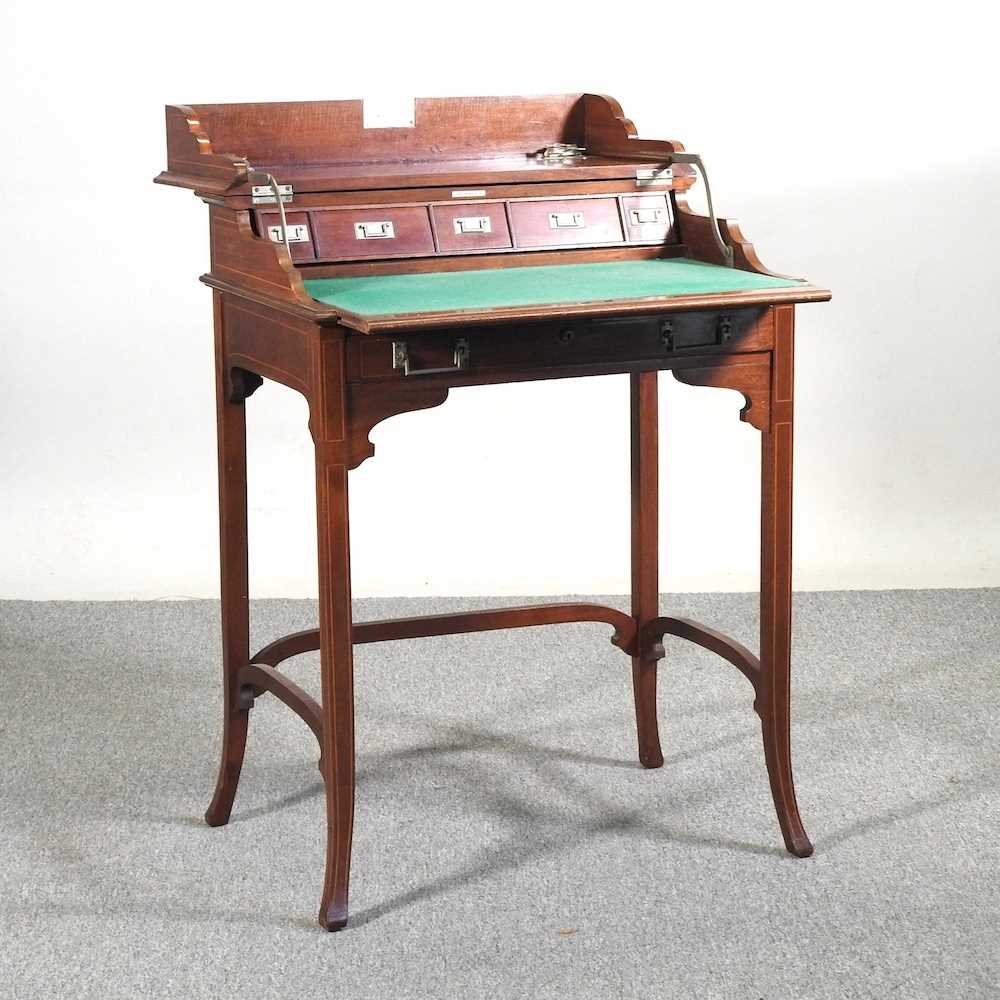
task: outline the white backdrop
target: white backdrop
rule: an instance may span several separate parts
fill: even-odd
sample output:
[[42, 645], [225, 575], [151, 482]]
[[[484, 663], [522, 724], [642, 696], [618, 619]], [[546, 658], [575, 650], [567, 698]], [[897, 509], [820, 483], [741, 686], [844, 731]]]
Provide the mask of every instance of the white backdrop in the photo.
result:
[[[0, 249], [0, 598], [139, 598], [216, 595], [218, 574], [210, 292], [196, 280], [207, 267], [207, 209], [188, 192], [150, 184], [164, 164], [164, 103], [352, 98], [386, 91], [424, 96], [595, 91], [615, 95], [646, 138], [678, 138], [707, 160], [721, 214], [738, 219], [767, 265], [834, 289], [834, 302], [798, 309], [795, 584], [805, 589], [999, 585], [1000, 581], [1000, 274], [1000, 135], [993, 36], [978, 4], [920, 7], [784, 4], [599, 6], [513, 3], [481, 10], [469, 4], [275, 6], [271, 4], [57, 5], [14, 3], [0, 40], [5, 221]], [[627, 378], [616, 377], [454, 391], [444, 407], [390, 420], [375, 430], [376, 456], [351, 477], [355, 595], [622, 593], [628, 582]], [[737, 420], [738, 394], [684, 387], [661, 375], [663, 590], [756, 589], [759, 435]], [[311, 454], [303, 400], [281, 387], [264, 387], [249, 404], [253, 595], [307, 596], [315, 590]]]

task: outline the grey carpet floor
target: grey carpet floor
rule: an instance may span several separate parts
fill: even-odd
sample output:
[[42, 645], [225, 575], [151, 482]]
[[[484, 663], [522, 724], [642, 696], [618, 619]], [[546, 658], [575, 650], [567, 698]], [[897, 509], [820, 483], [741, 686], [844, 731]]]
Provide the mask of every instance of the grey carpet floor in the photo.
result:
[[[1000, 776], [997, 726], [1000, 685], [1000, 590], [805, 594], [796, 597], [793, 739], [800, 805], [817, 853], [806, 861], [785, 855], [771, 806], [750, 689], [735, 670], [703, 651], [672, 639], [661, 668], [660, 717], [666, 764], [648, 772], [636, 765], [628, 664], [601, 624], [573, 625], [358, 647], [356, 659], [359, 767], [350, 926], [331, 936], [314, 925], [322, 874], [323, 801], [312, 735], [283, 705], [263, 697], [253, 711], [247, 761], [231, 825], [211, 830], [200, 820], [214, 784], [220, 716], [216, 603], [0, 603], [0, 997], [339, 998], [640, 998], [810, 1000], [829, 998], [994, 998], [1000, 996]], [[743, 595], [665, 597], [664, 607], [720, 627], [754, 645], [755, 599]], [[258, 643], [315, 622], [313, 602], [268, 601], [253, 606]], [[357, 619], [489, 606], [487, 601], [358, 601]], [[315, 655], [291, 661], [291, 675], [316, 691]]]

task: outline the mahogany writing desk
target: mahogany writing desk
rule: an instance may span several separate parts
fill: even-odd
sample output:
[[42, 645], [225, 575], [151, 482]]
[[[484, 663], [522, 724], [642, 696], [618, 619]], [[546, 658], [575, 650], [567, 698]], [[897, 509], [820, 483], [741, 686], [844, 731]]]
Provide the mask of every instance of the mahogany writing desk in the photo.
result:
[[[210, 206], [211, 271], [202, 279], [214, 289], [221, 528], [224, 715], [222, 758], [217, 788], [205, 818], [213, 827], [229, 820], [244, 755], [249, 712], [255, 698], [269, 691], [304, 719], [318, 738], [326, 798], [327, 862], [319, 921], [331, 931], [346, 925], [355, 784], [353, 645], [370, 642], [577, 621], [602, 621], [614, 627], [612, 642], [631, 660], [640, 763], [649, 769], [662, 766], [654, 695], [664, 635], [689, 639], [731, 662], [754, 686], [774, 804], [786, 847], [800, 857], [813, 851], [797, 811], [790, 760], [789, 722], [794, 304], [829, 299], [827, 291], [767, 272], [735, 224], [721, 220], [692, 212], [684, 198], [703, 164], [677, 142], [640, 140], [615, 101], [595, 94], [536, 98], [455, 98], [417, 101], [410, 126], [365, 128], [361, 101], [167, 107], [168, 168], [156, 180], [192, 189]], [[388, 416], [441, 404], [454, 386], [627, 373], [631, 379], [632, 614], [593, 604], [555, 604], [388, 621], [352, 622], [347, 474], [374, 453], [368, 432]], [[709, 627], [658, 613], [657, 372], [670, 369], [684, 383], [735, 389], [746, 398], [741, 417], [762, 433], [761, 657]], [[252, 656], [249, 647], [245, 401], [266, 377], [291, 387], [306, 397], [315, 452], [319, 569], [319, 628], [280, 638]], [[321, 659], [321, 703], [278, 671], [281, 661], [318, 648]]]

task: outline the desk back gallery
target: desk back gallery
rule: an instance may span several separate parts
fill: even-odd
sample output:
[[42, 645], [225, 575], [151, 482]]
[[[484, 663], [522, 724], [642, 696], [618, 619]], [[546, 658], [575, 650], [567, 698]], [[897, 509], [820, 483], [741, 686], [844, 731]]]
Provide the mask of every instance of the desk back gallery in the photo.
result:
[[[767, 271], [735, 223], [716, 218], [703, 162], [677, 142], [641, 140], [617, 103], [604, 95], [578, 94], [541, 97], [423, 99], [415, 102], [412, 126], [366, 128], [361, 101], [167, 106], [167, 168], [156, 181], [191, 189], [209, 206], [211, 270], [201, 279], [213, 288], [216, 349], [222, 587], [224, 718], [221, 767], [206, 819], [213, 827], [227, 823], [236, 794], [253, 700], [269, 691], [305, 720], [317, 737], [325, 789], [327, 860], [318, 922], [331, 931], [346, 925], [355, 789], [353, 646], [360, 643], [578, 621], [606, 622], [631, 665], [639, 760], [647, 769], [662, 766], [656, 711], [656, 671], [667, 633], [694, 641], [732, 663], [753, 685], [775, 808], [786, 847], [798, 857], [813, 852], [795, 804], [789, 741], [794, 306], [829, 299], [829, 291]], [[443, 403], [451, 387], [625, 373], [631, 379], [632, 613], [590, 603], [541, 605], [387, 621], [353, 622], [351, 608], [348, 473], [373, 454], [369, 431], [386, 417]], [[663, 369], [689, 384], [734, 389], [746, 398], [741, 417], [762, 435], [760, 655], [698, 622], [660, 615], [658, 595], [658, 486], [657, 373]], [[245, 401], [266, 377], [304, 395], [315, 449], [319, 580], [319, 627], [276, 640], [251, 656], [249, 634]], [[319, 649], [322, 699], [316, 700], [276, 668], [289, 657]], [[685, 199], [701, 172], [709, 215], [694, 213]]]

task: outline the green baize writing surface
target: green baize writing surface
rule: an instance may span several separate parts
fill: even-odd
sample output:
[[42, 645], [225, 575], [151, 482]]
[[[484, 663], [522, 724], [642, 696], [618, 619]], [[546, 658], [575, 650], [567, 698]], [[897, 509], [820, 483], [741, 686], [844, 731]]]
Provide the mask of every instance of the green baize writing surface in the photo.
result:
[[709, 294], [793, 287], [803, 284], [797, 280], [775, 277], [684, 259], [657, 259], [502, 268], [460, 271], [306, 279], [303, 284], [310, 295], [323, 304], [365, 317], [535, 306]]

